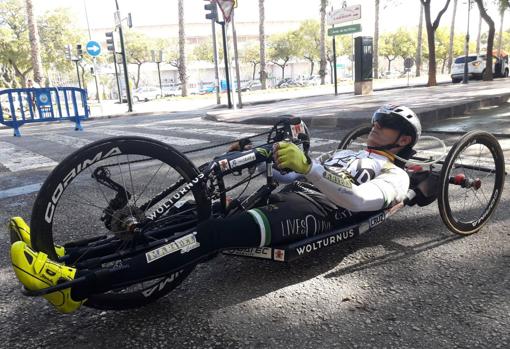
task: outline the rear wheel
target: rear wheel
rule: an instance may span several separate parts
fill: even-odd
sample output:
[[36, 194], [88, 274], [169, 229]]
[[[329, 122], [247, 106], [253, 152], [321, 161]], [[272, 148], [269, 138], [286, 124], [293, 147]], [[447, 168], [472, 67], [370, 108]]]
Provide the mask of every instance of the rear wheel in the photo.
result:
[[[163, 202], [174, 196], [186, 184], [198, 175], [198, 171], [186, 157], [170, 146], [154, 140], [140, 137], [117, 137], [99, 141], [86, 146], [67, 157], [54, 169], [43, 184], [34, 204], [31, 221], [32, 241], [35, 250], [44, 252], [55, 260], [59, 260], [53, 245], [63, 245], [66, 249], [66, 256], [59, 259], [70, 266], [80, 268], [80, 263], [101, 253], [129, 252], [132, 248], [148, 242], [130, 228], [159, 211], [165, 214], [151, 222], [152, 229], [164, 227], [165, 237], [192, 227], [209, 216], [210, 206], [203, 187], [197, 184], [171, 208], [165, 212]], [[142, 282], [102, 294], [92, 295], [85, 305], [102, 309], [124, 309], [136, 307], [152, 302], [174, 289], [193, 270], [192, 266], [157, 279]], [[97, 252], [97, 245], [110, 241], [113, 245], [108, 252]], [[104, 268], [121, 265], [125, 259], [119, 259], [100, 266]]]
[[441, 217], [444, 223], [452, 232], [463, 235], [468, 235], [478, 232], [488, 220], [496, 208], [503, 190], [505, 175], [505, 168], [503, 152], [497, 139], [489, 133], [480, 131], [474, 131], [466, 134], [452, 147], [445, 160], [441, 172], [440, 180], [441, 184], [438, 199], [438, 205]]
[[362, 125], [352, 130], [342, 139], [337, 148], [338, 149], [347, 149], [355, 151], [366, 149], [367, 145], [368, 136], [371, 130], [372, 126], [370, 125]]

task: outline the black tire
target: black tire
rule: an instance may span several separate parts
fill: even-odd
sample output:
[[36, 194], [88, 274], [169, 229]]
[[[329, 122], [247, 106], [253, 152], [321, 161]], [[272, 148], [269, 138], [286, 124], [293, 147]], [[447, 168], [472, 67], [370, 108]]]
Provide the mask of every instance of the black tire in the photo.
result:
[[371, 130], [372, 126], [370, 125], [362, 125], [352, 130], [346, 135], [344, 137], [338, 145], [337, 149], [344, 149], [361, 150], [366, 148], [366, 140]]
[[[462, 235], [468, 235], [478, 232], [490, 218], [497, 206], [503, 190], [505, 175], [505, 169], [504, 156], [500, 144], [494, 136], [486, 132], [480, 131], [473, 131], [466, 134], [457, 141], [449, 152], [445, 160], [441, 171], [438, 201], [439, 212], [444, 223], [452, 232]], [[473, 183], [478, 183], [478, 186], [469, 184], [465, 187], [458, 184], [450, 183], [455, 178], [462, 179], [463, 175]], [[461, 179], [459, 183], [467, 183]], [[464, 200], [459, 202], [455, 198]]]
[[509, 74], [509, 70], [507, 69], [505, 69], [504, 74], [503, 78], [504, 76], [504, 78], [508, 78]]
[[453, 79], [452, 77], [452, 83], [457, 84], [455, 83], [460, 83], [461, 81], [461, 79]]
[[[115, 137], [94, 142], [78, 150], [63, 160], [51, 173], [42, 185], [34, 204], [31, 220], [32, 243], [35, 250], [44, 252], [54, 259], [58, 259], [53, 244], [68, 246], [70, 242], [106, 235], [110, 238], [119, 238], [114, 231], [114, 220], [110, 217], [110, 226], [100, 219], [109, 203], [118, 191], [111, 189], [92, 178], [93, 169], [108, 168], [109, 178], [124, 187], [130, 193], [129, 204], [116, 211], [119, 215], [123, 212], [124, 216], [117, 216], [117, 225], [121, 226], [124, 218], [141, 218], [155, 211], [162, 203], [163, 198], [156, 201], [142, 212], [141, 207], [152, 199], [158, 193], [181, 178], [188, 182], [198, 175], [198, 171], [191, 161], [173, 147], [155, 140], [141, 137]], [[170, 275], [117, 290], [90, 296], [85, 305], [101, 309], [127, 309], [145, 305], [163, 296], [179, 285], [195, 267], [191, 266]], [[193, 224], [207, 218], [210, 213], [210, 204], [202, 185], [193, 187], [191, 192], [184, 196], [183, 200], [193, 199], [196, 204], [193, 208]], [[137, 241], [132, 240], [125, 244], [120, 245], [119, 250], [131, 248]], [[122, 227], [117, 229], [117, 234], [123, 231]], [[81, 247], [89, 248], [88, 243]], [[165, 199], [173, 195], [172, 191]]]

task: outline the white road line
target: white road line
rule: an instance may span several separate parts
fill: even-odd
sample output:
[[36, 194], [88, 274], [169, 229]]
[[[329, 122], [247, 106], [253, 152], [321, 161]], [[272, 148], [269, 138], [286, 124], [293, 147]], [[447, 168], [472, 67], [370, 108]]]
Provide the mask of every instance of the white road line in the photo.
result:
[[167, 125], [178, 124], [184, 127], [188, 126], [190, 127], [194, 127], [198, 125], [224, 126], [228, 128], [239, 129], [266, 129], [269, 131], [271, 127], [270, 125], [262, 125], [246, 124], [232, 123], [218, 122], [205, 120], [201, 118], [194, 118], [190, 119], [185, 119], [167, 120], [157, 121], [135, 125], [141, 127], [161, 125]]
[[22, 148], [6, 142], [0, 142], [0, 163], [8, 169], [13, 172], [45, 167], [53, 167], [57, 165], [57, 163], [51, 159], [46, 157], [29, 151]]
[[42, 185], [42, 183], [37, 183], [35, 184], [34, 184], [23, 186], [8, 189], [0, 191], [0, 199], [3, 199], [31, 193], [39, 191]]
[[80, 138], [53, 133], [49, 133], [45, 134], [39, 134], [34, 137], [67, 146], [74, 148], [80, 148], [94, 141], [91, 140]]
[[237, 139], [240, 138], [246, 138], [251, 136], [255, 134], [255, 132], [249, 133], [245, 133], [233, 131], [221, 130], [215, 129], [195, 128], [191, 128], [171, 126], [143, 126], [143, 128], [151, 130], [163, 131], [175, 131], [194, 134], [203, 135], [219, 136], [224, 137], [229, 137]]
[[178, 137], [164, 136], [156, 134], [151, 134], [145, 133], [124, 131], [114, 130], [103, 128], [97, 128], [90, 132], [100, 133], [112, 136], [137, 136], [150, 138], [155, 139], [168, 144], [175, 145], [183, 146], [201, 144], [205, 143], [209, 143], [209, 141], [190, 138], [182, 138]]

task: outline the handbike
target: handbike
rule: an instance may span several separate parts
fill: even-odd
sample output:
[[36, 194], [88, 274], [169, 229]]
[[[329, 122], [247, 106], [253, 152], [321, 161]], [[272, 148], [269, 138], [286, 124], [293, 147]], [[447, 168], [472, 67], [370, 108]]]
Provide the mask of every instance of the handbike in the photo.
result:
[[[198, 263], [208, 260], [213, 255], [202, 252], [206, 241], [197, 241], [195, 233], [197, 224], [211, 217], [225, 217], [265, 204], [270, 194], [279, 185], [273, 178], [272, 148], [275, 142], [286, 140], [301, 144], [306, 152], [309, 144], [306, 128], [298, 118], [281, 120], [272, 127], [265, 143], [246, 151], [223, 154], [197, 168], [185, 155], [168, 145], [151, 139], [138, 137], [118, 137], [102, 140], [83, 147], [69, 156], [56, 167], [44, 182], [34, 204], [31, 220], [32, 244], [35, 250], [44, 252], [55, 260], [110, 280], [109, 288], [99, 288], [89, 297], [85, 305], [100, 309], [126, 309], [145, 305], [165, 295], [179, 285], [191, 272]], [[466, 235], [479, 231], [495, 210], [503, 188], [505, 172], [503, 155], [498, 142], [492, 135], [481, 132], [467, 133], [453, 147], [444, 161], [407, 169], [411, 180], [411, 187], [405, 200], [381, 211], [360, 213], [358, 221], [352, 225], [285, 245], [223, 251], [228, 253], [280, 261], [290, 261], [326, 247], [342, 243], [368, 231], [381, 224], [402, 207], [429, 204], [438, 198], [439, 209], [444, 222], [455, 233]], [[226, 193], [262, 174], [266, 174], [266, 183], [251, 195], [229, 202]], [[38, 296], [80, 284], [86, 280], [80, 278], [38, 291], [24, 291], [27, 295]], [[362, 129], [347, 135], [340, 144], [343, 149], [362, 142], [368, 130]], [[190, 263], [178, 265], [159, 264], [162, 256], [185, 253]], [[224, 176], [248, 170], [250, 176], [229, 187], [225, 185]], [[55, 244], [64, 246], [66, 254], [60, 257], [54, 248]], [[468, 208], [455, 201], [460, 198], [471, 201]], [[266, 163], [264, 172], [256, 172], [256, 165]], [[480, 207], [473, 207], [473, 199], [467, 196], [475, 197]], [[426, 159], [415, 156], [415, 160], [427, 163]], [[133, 271], [134, 260], [139, 267]]]

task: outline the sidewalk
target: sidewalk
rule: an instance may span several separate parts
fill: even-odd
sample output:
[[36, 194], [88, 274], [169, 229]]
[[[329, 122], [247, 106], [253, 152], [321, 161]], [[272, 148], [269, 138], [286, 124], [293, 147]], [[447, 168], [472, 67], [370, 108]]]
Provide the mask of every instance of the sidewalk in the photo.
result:
[[370, 96], [356, 96], [352, 94], [344, 94], [336, 96], [330, 93], [326, 95], [300, 98], [279, 101], [271, 104], [248, 106], [242, 109], [234, 110], [220, 110], [210, 111], [206, 113], [205, 119], [224, 122], [256, 124], [273, 124], [279, 115], [290, 114], [300, 117], [312, 127], [334, 127], [351, 128], [368, 121], [373, 112], [380, 106], [387, 103], [402, 104], [408, 106], [416, 111], [425, 127], [432, 126], [435, 122], [487, 106], [504, 104], [510, 97], [510, 79], [497, 79], [491, 82], [477, 81], [470, 81], [469, 85], [457, 84], [450, 84], [431, 87], [419, 87], [395, 89], [376, 91]]

